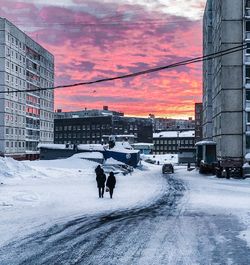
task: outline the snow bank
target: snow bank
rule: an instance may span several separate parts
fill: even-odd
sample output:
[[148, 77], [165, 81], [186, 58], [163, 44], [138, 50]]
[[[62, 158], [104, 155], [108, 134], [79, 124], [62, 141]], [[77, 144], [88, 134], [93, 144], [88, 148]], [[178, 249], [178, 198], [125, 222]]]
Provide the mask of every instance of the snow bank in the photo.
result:
[[0, 157], [0, 178], [7, 177], [13, 177], [21, 176], [23, 172], [24, 173], [28, 171], [32, 171], [30, 167], [27, 165], [19, 161], [15, 160], [12, 158], [4, 157]]

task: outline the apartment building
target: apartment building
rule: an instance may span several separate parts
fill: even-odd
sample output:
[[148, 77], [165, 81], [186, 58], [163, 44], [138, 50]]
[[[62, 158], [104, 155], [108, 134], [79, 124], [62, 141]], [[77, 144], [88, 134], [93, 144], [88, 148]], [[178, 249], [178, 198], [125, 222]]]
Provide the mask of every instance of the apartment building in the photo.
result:
[[[238, 166], [242, 165], [245, 154], [250, 151], [250, 56], [250, 49], [248, 49], [216, 58], [211, 61], [204, 62], [203, 67], [203, 138], [207, 140], [212, 140], [216, 142], [216, 148], [217, 158], [222, 166], [233, 165]], [[203, 34], [204, 48], [204, 55], [214, 53], [241, 45], [246, 42], [250, 48], [250, 0], [208, 0], [204, 15], [204, 30]]]
[[54, 56], [28, 36], [9, 21], [4, 18], [0, 18], [0, 113], [0, 155], [22, 159], [27, 158], [35, 158], [38, 154], [37, 147], [38, 143], [53, 143], [54, 101], [54, 94], [53, 90], [49, 90], [39, 91], [40, 88], [54, 87]]

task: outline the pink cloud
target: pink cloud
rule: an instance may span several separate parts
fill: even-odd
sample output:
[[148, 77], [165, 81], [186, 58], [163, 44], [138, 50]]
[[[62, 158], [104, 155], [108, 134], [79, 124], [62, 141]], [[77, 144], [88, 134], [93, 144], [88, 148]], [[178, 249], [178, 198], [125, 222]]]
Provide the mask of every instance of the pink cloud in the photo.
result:
[[[10, 3], [4, 0], [0, 14], [16, 24], [20, 28], [27, 28], [29, 24], [33, 30], [28, 34], [55, 55], [55, 78], [56, 84], [67, 84], [121, 75], [154, 67], [166, 65], [192, 57], [201, 55], [201, 21], [190, 21], [184, 18], [164, 15], [156, 12], [151, 14], [142, 10], [138, 11], [134, 6], [105, 5], [97, 2], [89, 2], [91, 7], [96, 9], [87, 10], [80, 3], [79, 10], [62, 7], [47, 6], [39, 7], [34, 4]], [[201, 100], [201, 64], [197, 64], [171, 69], [134, 78], [102, 83], [90, 86], [84, 86], [65, 89], [58, 89], [55, 93], [55, 107], [67, 110], [77, 110], [85, 107], [92, 108], [100, 108], [104, 105], [109, 105], [110, 109], [122, 111], [129, 115], [136, 115], [147, 116], [150, 112], [160, 116], [184, 117], [193, 116], [194, 103]], [[112, 8], [115, 8], [116, 16], [109, 15], [106, 19], [99, 16], [92, 10], [104, 10], [112, 15]], [[128, 11], [132, 14], [128, 23]], [[15, 17], [18, 11], [18, 18]]]

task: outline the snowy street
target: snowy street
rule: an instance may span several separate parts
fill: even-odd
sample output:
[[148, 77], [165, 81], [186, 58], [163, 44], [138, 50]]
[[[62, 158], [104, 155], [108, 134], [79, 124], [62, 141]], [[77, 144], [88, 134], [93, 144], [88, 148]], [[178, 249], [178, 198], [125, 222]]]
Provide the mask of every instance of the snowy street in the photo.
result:
[[[47, 203], [44, 197], [39, 204], [45, 209], [39, 214], [39, 209], [34, 203], [30, 209], [34, 227], [29, 222], [25, 213], [26, 204], [21, 205], [24, 213], [19, 215], [19, 222], [11, 220], [14, 203], [12, 207], [2, 207], [1, 212], [7, 216], [0, 221], [2, 237], [6, 240], [1, 242], [0, 257], [1, 265], [18, 264], [149, 264], [203, 264], [249, 264], [250, 260], [249, 235], [250, 214], [249, 207], [249, 200], [250, 180], [232, 180], [218, 179], [213, 176], [200, 176], [196, 170], [188, 172], [185, 167], [175, 167], [175, 174], [162, 176], [161, 171], [161, 166], [149, 165], [147, 170], [135, 172], [130, 176], [126, 176], [127, 180], [134, 178], [134, 182], [129, 186], [130, 196], [126, 190], [124, 179], [117, 177], [120, 188], [115, 191], [115, 196], [113, 200], [107, 198], [101, 199], [97, 198], [97, 193], [94, 186], [92, 195], [88, 192], [89, 201], [81, 206], [72, 204], [75, 209], [70, 209], [67, 205], [75, 196], [69, 194], [70, 200], [64, 200], [65, 212], [58, 210], [59, 204], [52, 195]], [[50, 209], [57, 215], [54, 220], [51, 215], [49, 224], [41, 218], [46, 208], [48, 218]], [[19, 229], [26, 226], [21, 222], [27, 222], [25, 232]], [[89, 203], [96, 209], [92, 210], [87, 207]], [[41, 171], [41, 162], [33, 162], [33, 166], [40, 164]], [[6, 235], [18, 230], [15, 235]], [[145, 179], [145, 184], [141, 178], [141, 172]], [[143, 200], [137, 200], [145, 193]], [[58, 178], [53, 177], [53, 182], [57, 182]], [[10, 192], [5, 195], [11, 199]], [[59, 191], [55, 189], [55, 193], [59, 196]], [[40, 225], [37, 219], [42, 219]], [[95, 184], [93, 179], [90, 185]], [[39, 218], [34, 215], [36, 211]], [[133, 193], [133, 188], [138, 192]], [[140, 188], [144, 186], [144, 191]]]

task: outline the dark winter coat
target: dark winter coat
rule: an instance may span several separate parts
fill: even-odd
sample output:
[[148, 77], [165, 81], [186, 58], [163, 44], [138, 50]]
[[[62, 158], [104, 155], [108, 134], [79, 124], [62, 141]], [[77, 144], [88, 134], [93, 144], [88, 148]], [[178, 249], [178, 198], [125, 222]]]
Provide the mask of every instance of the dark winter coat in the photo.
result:
[[103, 170], [100, 165], [98, 165], [95, 170], [96, 176], [101, 175], [102, 175], [103, 171]]
[[98, 188], [105, 187], [106, 177], [106, 176], [102, 170], [102, 174], [100, 174], [96, 176], [97, 186]]
[[113, 172], [110, 172], [110, 174], [107, 180], [106, 186], [110, 188], [110, 189], [114, 189], [116, 184], [116, 179]]

